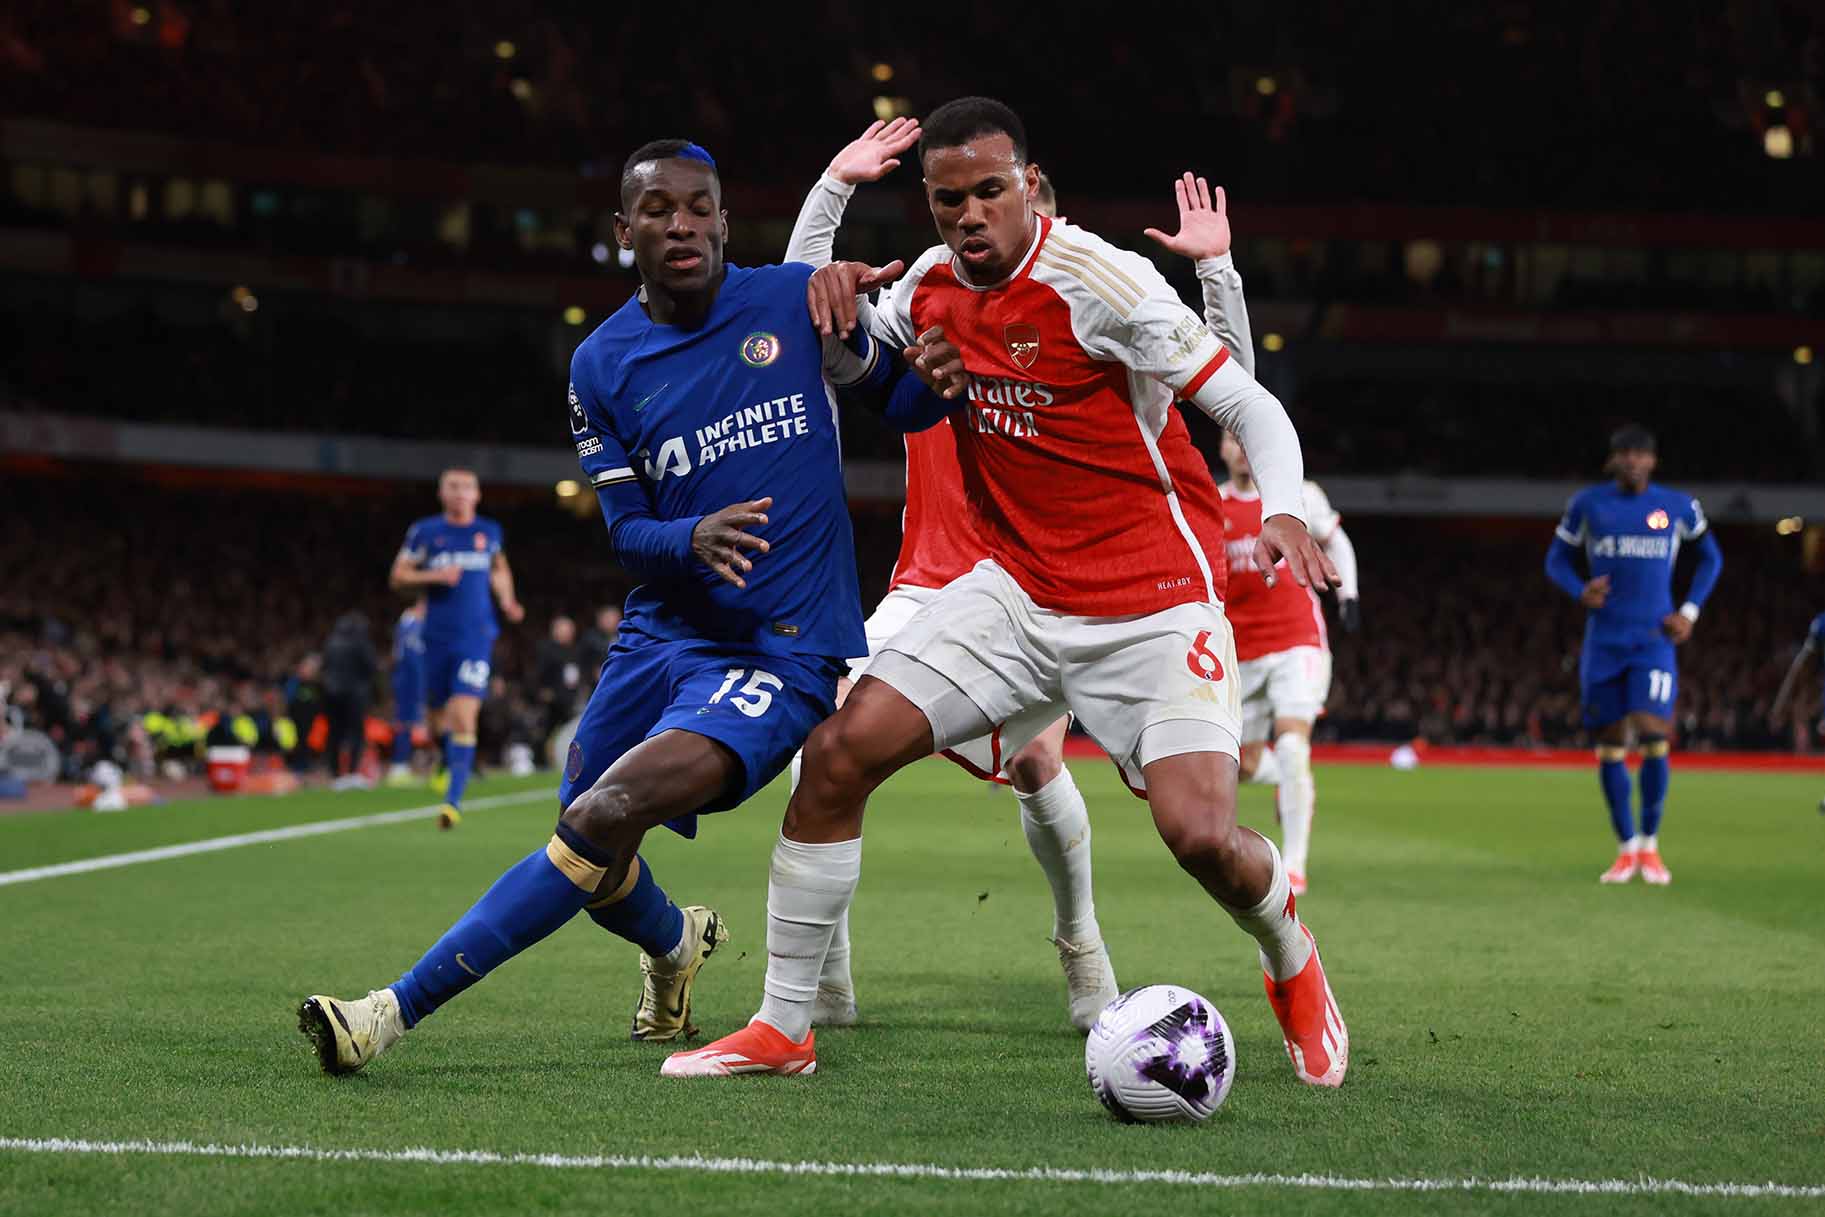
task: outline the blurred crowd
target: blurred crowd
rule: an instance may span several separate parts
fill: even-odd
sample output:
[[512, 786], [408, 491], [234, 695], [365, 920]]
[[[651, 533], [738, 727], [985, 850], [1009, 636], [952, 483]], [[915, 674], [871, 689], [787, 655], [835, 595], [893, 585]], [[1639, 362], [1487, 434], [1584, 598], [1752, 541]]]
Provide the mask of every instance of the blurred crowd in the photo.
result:
[[[1158, 181], [1183, 167], [1188, 142], [1218, 150], [1269, 198], [1393, 198], [1406, 202], [1598, 206], [1639, 204], [1758, 211], [1779, 196], [1793, 215], [1825, 205], [1816, 176], [1764, 155], [1761, 128], [1780, 120], [1804, 153], [1815, 123], [1811, 89], [1825, 69], [1825, 20], [1817, 6], [1790, 0], [1755, 6], [1670, 7], [1647, 0], [1620, 0], [1571, 12], [1542, 0], [1446, 7], [1428, 16], [1424, 38], [1376, 8], [1333, 1], [1291, 6], [1244, 0], [1175, 12], [1172, 36], [1099, 5], [1036, 23], [1025, 10], [981, 7], [969, 14], [968, 36], [921, 11], [816, 0], [751, 20], [696, 23], [684, 34], [666, 11], [588, 9], [542, 0], [500, 11], [405, 0], [384, 6], [277, 0], [251, 7], [226, 0], [14, 0], [0, 15], [0, 112], [338, 153], [584, 165], [664, 132], [685, 131], [724, 155], [737, 177], [806, 176], [878, 97], [920, 109], [965, 92], [993, 91], [1025, 107], [1037, 146], [1065, 189], [1098, 190], [1111, 155]], [[1038, 101], [1090, 82], [1112, 105], [1047, 109]], [[1767, 114], [1765, 90], [1784, 87], [1783, 105]]]
[[[198, 768], [205, 742], [242, 742], [301, 771], [328, 770], [326, 644], [335, 629], [356, 630], [381, 658], [360, 692], [361, 705], [381, 728], [393, 718], [384, 672], [399, 601], [385, 588], [386, 570], [407, 524], [429, 507], [430, 489], [310, 490], [22, 477], [9, 479], [9, 527], [0, 540], [0, 721], [49, 734], [71, 779], [105, 758], [135, 773]], [[1561, 746], [1585, 743], [1575, 689], [1582, 613], [1540, 574], [1549, 525], [1365, 518], [1347, 521], [1361, 557], [1365, 630], [1333, 637], [1336, 680], [1320, 739]], [[500, 766], [516, 745], [539, 757], [551, 732], [580, 709], [615, 632], [627, 579], [608, 558], [599, 523], [484, 487], [483, 511], [502, 520], [529, 623], [503, 631], [481, 726], [482, 761]], [[1725, 577], [1681, 658], [1678, 718], [1683, 748], [1793, 748], [1794, 725], [1773, 726], [1766, 717], [1782, 671], [1825, 596], [1825, 581], [1801, 576], [1760, 530], [1724, 529]], [[893, 513], [860, 512], [856, 518], [864, 600], [883, 594], [899, 529]]]
[[[537, 337], [505, 322], [491, 337], [437, 339], [398, 328], [366, 329], [357, 305], [289, 300], [262, 309], [262, 328], [250, 333], [215, 324], [179, 324], [148, 308], [101, 320], [82, 320], [42, 308], [0, 312], [0, 410], [81, 401], [90, 417], [545, 446], [568, 434], [564, 398], [567, 366]], [[1644, 384], [1503, 362], [1498, 352], [1471, 370], [1435, 368], [1432, 361], [1354, 373], [1262, 357], [1261, 376], [1285, 402], [1305, 438], [1308, 466], [1315, 475], [1507, 476], [1562, 480], [1592, 475], [1611, 429], [1631, 419], [1653, 419], [1670, 479], [1676, 484], [1696, 469], [1710, 479], [1796, 482], [1825, 475], [1825, 431], [1777, 395], [1775, 385], [1676, 379], [1677, 366]], [[842, 418], [844, 453], [854, 459], [898, 461], [901, 439], [865, 412], [847, 411]], [[113, 370], [122, 363], [140, 370], [139, 392], [117, 393]], [[1192, 416], [1194, 438], [1214, 461], [1217, 433]]]

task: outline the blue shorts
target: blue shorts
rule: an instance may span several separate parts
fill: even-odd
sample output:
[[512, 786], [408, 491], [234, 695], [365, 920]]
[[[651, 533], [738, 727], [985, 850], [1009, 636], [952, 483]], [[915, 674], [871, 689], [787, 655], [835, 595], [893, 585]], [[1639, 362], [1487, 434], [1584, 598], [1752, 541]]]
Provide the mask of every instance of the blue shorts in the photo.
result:
[[1596, 729], [1608, 726], [1633, 713], [1644, 713], [1671, 720], [1677, 693], [1677, 668], [1674, 644], [1663, 636], [1657, 635], [1634, 642], [1599, 642], [1586, 638], [1580, 665], [1581, 697], [1586, 727]]
[[485, 698], [489, 685], [493, 640], [489, 638], [446, 641], [426, 639], [423, 663], [424, 703], [432, 709], [441, 709], [452, 695]]
[[396, 661], [389, 676], [394, 703], [394, 723], [415, 724], [422, 719], [425, 699], [424, 692], [425, 679], [423, 655], [415, 652], [411, 657]]
[[[845, 662], [835, 659], [786, 657], [699, 639], [617, 643], [609, 654], [570, 747], [559, 794], [561, 808], [592, 786], [617, 759], [641, 742], [670, 729], [690, 731], [723, 744], [736, 756], [742, 771], [723, 795], [699, 809], [704, 814], [732, 809], [752, 796], [782, 772], [813, 729], [833, 712], [837, 679], [847, 671]], [[696, 813], [669, 821], [667, 826], [689, 838], [696, 835]]]

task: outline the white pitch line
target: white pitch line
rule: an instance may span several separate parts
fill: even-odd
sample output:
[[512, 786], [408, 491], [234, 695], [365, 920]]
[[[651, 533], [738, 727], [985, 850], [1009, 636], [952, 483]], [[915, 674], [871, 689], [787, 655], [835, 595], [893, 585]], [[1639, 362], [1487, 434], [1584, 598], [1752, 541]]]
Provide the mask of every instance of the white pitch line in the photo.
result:
[[[0, 887], [236, 848], [249, 845], [297, 839], [375, 826], [429, 818], [437, 814], [444, 804], [435, 804], [376, 814], [317, 822], [201, 840], [0, 873]], [[536, 790], [470, 800], [464, 809], [481, 809], [554, 798], [550, 790]]]
[[1160, 1184], [1209, 1189], [1268, 1187], [1329, 1191], [1444, 1192], [1628, 1196], [1665, 1195], [1705, 1198], [1825, 1199], [1825, 1185], [1765, 1183], [1701, 1183], [1655, 1178], [1587, 1180], [1528, 1177], [1491, 1178], [1369, 1178], [1306, 1174], [1223, 1174], [1179, 1171], [1054, 1168], [950, 1167], [928, 1163], [783, 1161], [698, 1156], [584, 1155], [505, 1153], [482, 1150], [399, 1149], [323, 1149], [301, 1146], [199, 1144], [187, 1141], [93, 1141], [84, 1139], [0, 1137], [0, 1150], [55, 1154], [190, 1156], [229, 1159], [443, 1165], [526, 1166], [553, 1169], [680, 1171], [740, 1175], [908, 1179], [958, 1182], [1083, 1183], [1110, 1185]]

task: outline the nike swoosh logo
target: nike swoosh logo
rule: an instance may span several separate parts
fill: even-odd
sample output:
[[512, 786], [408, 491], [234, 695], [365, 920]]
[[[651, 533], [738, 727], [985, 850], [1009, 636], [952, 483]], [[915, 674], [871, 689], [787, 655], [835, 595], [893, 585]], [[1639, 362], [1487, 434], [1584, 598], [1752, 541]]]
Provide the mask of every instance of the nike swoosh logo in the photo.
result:
[[669, 381], [638, 401], [632, 408], [635, 413], [641, 412], [644, 408], [669, 387]]
[[465, 971], [479, 979], [483, 977], [482, 973], [478, 972], [469, 965], [464, 958], [463, 953], [460, 952], [455, 955], [455, 963]]

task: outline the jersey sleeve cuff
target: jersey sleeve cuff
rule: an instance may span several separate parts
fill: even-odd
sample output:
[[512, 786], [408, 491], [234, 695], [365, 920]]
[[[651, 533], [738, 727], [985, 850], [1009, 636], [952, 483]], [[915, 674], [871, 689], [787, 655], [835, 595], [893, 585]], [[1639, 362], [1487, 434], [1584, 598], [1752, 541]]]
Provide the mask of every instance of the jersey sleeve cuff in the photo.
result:
[[1233, 268], [1233, 255], [1230, 251], [1212, 257], [1197, 259], [1194, 264], [1197, 276], [1201, 279], [1211, 277]]
[[857, 186], [852, 183], [845, 183], [826, 172], [820, 176], [818, 184], [819, 188], [845, 199], [851, 198], [855, 192]]
[[1695, 623], [1700, 616], [1700, 608], [1696, 603], [1689, 601], [1680, 606], [1678, 613], [1689, 621]]
[[1215, 354], [1179, 391], [1179, 397], [1189, 400], [1230, 357], [1228, 348], [1220, 345]]

